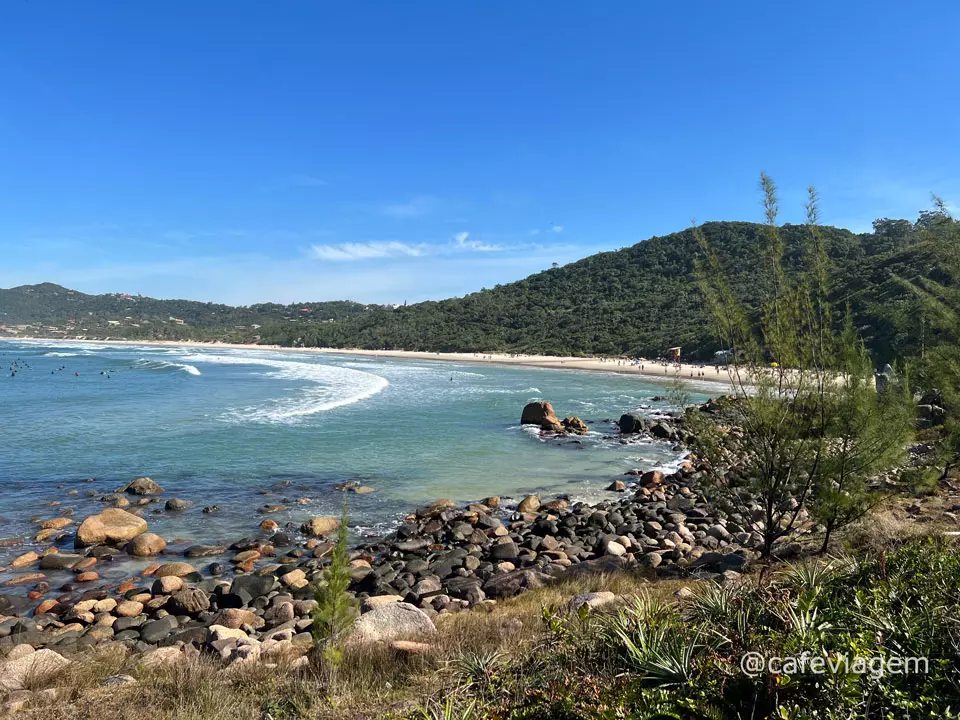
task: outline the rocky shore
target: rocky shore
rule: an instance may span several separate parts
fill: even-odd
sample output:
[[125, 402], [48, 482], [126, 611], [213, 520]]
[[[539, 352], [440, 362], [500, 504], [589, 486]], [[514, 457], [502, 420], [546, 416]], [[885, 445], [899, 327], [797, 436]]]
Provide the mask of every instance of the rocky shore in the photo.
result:
[[[37, 662], [52, 663], [95, 645], [119, 642], [144, 655], [144, 662], [165, 662], [201, 653], [214, 654], [229, 664], [283, 656], [301, 659], [311, 647], [312, 591], [332, 550], [339, 518], [317, 516], [298, 526], [263, 521], [258, 534], [227, 546], [189, 546], [173, 558], [163, 538], [149, 532], [147, 521], [122, 507], [111, 507], [84, 519], [73, 535], [74, 549], [54, 547], [16, 557], [2, 584], [29, 587], [29, 595], [0, 595], [0, 654], [7, 656], [0, 687], [16, 691], [18, 668], [36, 672]], [[749, 519], [723, 514], [707, 501], [700, 483], [705, 468], [690, 454], [675, 473], [633, 470], [607, 487], [612, 499], [590, 505], [529, 495], [516, 504], [493, 496], [462, 507], [441, 499], [410, 514], [390, 536], [357, 546], [350, 552], [351, 590], [359, 600], [362, 613], [351, 632], [351, 640], [393, 642], [399, 653], [417, 651], [406, 639], [430, 635], [434, 616], [493, 603], [568, 574], [634, 567], [652, 577], [702, 576], [731, 581], [752, 558], [757, 539], [748, 531]], [[679, 419], [623, 415], [618, 424], [624, 436], [651, 437], [679, 444], [687, 439]], [[96, 565], [124, 554], [157, 559], [139, 575], [117, 585], [98, 583]], [[558, 421], [547, 404], [523, 412], [539, 413], [543, 432], [582, 433], [586, 425], [576, 417]], [[146, 477], [118, 489], [117, 498], [155, 501], [162, 489]], [[46, 573], [72, 573], [73, 580], [54, 590]], [[70, 522], [41, 529], [63, 536]]]

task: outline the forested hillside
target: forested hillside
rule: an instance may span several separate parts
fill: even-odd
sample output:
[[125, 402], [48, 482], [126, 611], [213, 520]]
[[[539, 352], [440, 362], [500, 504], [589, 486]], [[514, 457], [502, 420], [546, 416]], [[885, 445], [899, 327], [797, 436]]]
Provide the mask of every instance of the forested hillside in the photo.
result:
[[[327, 325], [300, 324], [276, 325], [264, 330], [264, 341], [338, 347], [390, 348], [435, 351], [503, 351], [552, 354], [622, 355], [660, 357], [668, 347], [682, 346], [684, 358], [708, 358], [717, 347], [695, 278], [695, 259], [699, 253], [692, 230], [656, 237], [622, 250], [597, 254], [563, 267], [551, 269], [518, 281], [458, 298], [391, 309], [379, 308]], [[918, 340], [923, 327], [912, 314], [915, 304], [896, 278], [935, 272], [936, 261], [919, 241], [919, 226], [904, 220], [879, 220], [873, 233], [861, 234], [830, 227], [821, 228], [832, 265], [831, 274], [834, 301], [844, 308], [849, 303], [866, 340], [883, 362]], [[757, 256], [764, 226], [746, 222], [712, 222], [701, 226], [706, 238], [720, 257], [736, 292], [755, 306], [761, 298], [764, 286]], [[785, 225], [781, 231], [795, 258], [806, 227]]]
[[[457, 298], [398, 307], [333, 302], [241, 307], [124, 295], [85, 295], [50, 283], [0, 291], [0, 325], [32, 324], [27, 334], [48, 334], [51, 327], [68, 336], [229, 340], [311, 346], [381, 348], [435, 351], [500, 351], [549, 354], [659, 356], [669, 347], [682, 346], [684, 358], [708, 358], [717, 347], [696, 281], [695, 260], [699, 252], [691, 230], [651, 239], [621, 250], [599, 254], [510, 283]], [[913, 352], [925, 342], [925, 325], [919, 306], [898, 278], [937, 275], [938, 259], [921, 237], [932, 216], [925, 212], [915, 224], [904, 220], [877, 220], [872, 233], [858, 234], [831, 227], [821, 227], [829, 259], [834, 306], [852, 308], [856, 322], [879, 362]], [[734, 290], [755, 307], [762, 298], [764, 285], [758, 254], [764, 226], [746, 222], [710, 222], [701, 229], [723, 263]], [[786, 225], [781, 231], [796, 260], [807, 227]]]
[[282, 305], [271, 303], [240, 307], [183, 300], [163, 300], [124, 294], [89, 295], [50, 283], [0, 289], [0, 326], [7, 328], [7, 334], [27, 335], [104, 337], [140, 339], [229, 339], [253, 342], [258, 336], [260, 327], [267, 323], [294, 322], [333, 322], [365, 310], [367, 306], [347, 301]]

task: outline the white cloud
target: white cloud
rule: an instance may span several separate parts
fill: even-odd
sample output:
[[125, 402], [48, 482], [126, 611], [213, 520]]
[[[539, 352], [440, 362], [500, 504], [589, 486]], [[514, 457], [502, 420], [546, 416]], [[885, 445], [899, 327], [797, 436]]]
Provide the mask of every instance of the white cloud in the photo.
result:
[[379, 209], [381, 213], [388, 216], [403, 219], [418, 217], [425, 215], [432, 211], [437, 206], [437, 200], [434, 196], [425, 195], [415, 197], [407, 202], [390, 204], [384, 206]]
[[530, 230], [529, 233], [531, 236], [535, 236], [541, 234], [541, 230], [537, 228]]
[[310, 251], [311, 257], [322, 260], [335, 261], [350, 261], [405, 256], [414, 257], [423, 255], [423, 245], [411, 245], [395, 241], [374, 241], [362, 243], [343, 243], [335, 245], [312, 245]]
[[490, 244], [477, 240], [469, 240], [469, 232], [464, 231], [454, 234], [454, 242], [457, 249], [481, 252], [488, 252], [497, 251], [501, 249], [499, 245]]
[[552, 231], [556, 233], [560, 233], [564, 231], [564, 226], [554, 224], [551, 228]]

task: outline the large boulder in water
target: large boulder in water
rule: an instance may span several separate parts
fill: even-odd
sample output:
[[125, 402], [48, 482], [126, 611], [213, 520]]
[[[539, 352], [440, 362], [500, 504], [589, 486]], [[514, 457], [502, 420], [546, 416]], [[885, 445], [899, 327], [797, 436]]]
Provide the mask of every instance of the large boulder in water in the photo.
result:
[[523, 409], [521, 417], [521, 424], [526, 425], [537, 425], [542, 429], [561, 433], [564, 429], [556, 415], [551, 403], [547, 401], [539, 401], [527, 404]]
[[148, 477], [140, 477], [117, 490], [117, 492], [124, 492], [139, 495], [151, 495], [163, 493], [163, 488]]
[[626, 434], [630, 434], [644, 432], [646, 428], [643, 416], [636, 413], [625, 413], [620, 418], [618, 423], [621, 433]]
[[141, 534], [147, 531], [147, 523], [144, 519], [118, 508], [111, 508], [86, 518], [77, 530], [76, 541], [77, 546], [85, 546], [126, 543]]

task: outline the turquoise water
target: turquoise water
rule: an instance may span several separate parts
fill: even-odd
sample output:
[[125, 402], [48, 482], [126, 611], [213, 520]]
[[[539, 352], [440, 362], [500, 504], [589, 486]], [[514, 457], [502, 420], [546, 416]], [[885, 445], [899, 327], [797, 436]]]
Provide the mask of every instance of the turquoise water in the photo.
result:
[[[649, 441], [624, 445], [608, 422], [626, 411], [664, 411], [666, 404], [649, 401], [667, 389], [661, 384], [618, 374], [268, 351], [0, 341], [0, 519], [0, 538], [34, 534], [31, 517], [54, 517], [65, 507], [72, 507], [78, 519], [102, 507], [87, 491], [103, 494], [140, 475], [148, 475], [166, 488], [165, 498], [177, 496], [196, 503], [194, 508], [174, 515], [147, 511], [152, 531], [193, 541], [233, 540], [256, 533], [261, 504], [287, 501], [288, 511], [269, 516], [280, 522], [301, 522], [310, 515], [338, 513], [342, 496], [332, 485], [357, 477], [376, 489], [372, 494], [351, 497], [351, 513], [359, 534], [382, 533], [416, 505], [442, 497], [464, 502], [490, 495], [518, 496], [531, 490], [592, 500], [605, 495], [604, 487], [628, 469], [670, 465], [678, 455], [669, 445]], [[592, 425], [589, 437], [562, 442], [546, 441], [518, 425], [525, 402], [550, 399], [560, 416], [576, 414]], [[704, 385], [690, 397], [693, 402], [718, 393], [720, 386]], [[215, 515], [202, 514], [201, 506], [216, 504], [222, 509]]]

